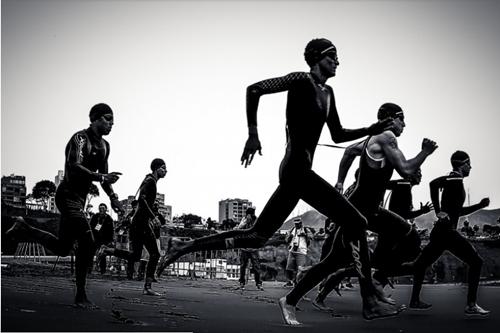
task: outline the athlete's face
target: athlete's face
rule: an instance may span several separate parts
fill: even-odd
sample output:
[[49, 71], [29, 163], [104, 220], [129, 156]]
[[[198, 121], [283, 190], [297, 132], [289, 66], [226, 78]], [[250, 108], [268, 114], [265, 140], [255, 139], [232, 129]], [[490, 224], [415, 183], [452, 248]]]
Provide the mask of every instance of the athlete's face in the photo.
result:
[[321, 71], [326, 77], [334, 77], [336, 74], [336, 70], [339, 64], [338, 58], [336, 52], [333, 52], [322, 58], [318, 63]]
[[96, 119], [97, 128], [98, 132], [102, 135], [108, 135], [111, 131], [114, 121], [113, 114], [106, 114], [100, 117], [97, 121]]
[[405, 124], [404, 117], [405, 116], [401, 115], [395, 118], [394, 117], [393, 128], [393, 133], [398, 137], [402, 134], [403, 130], [406, 125]]
[[471, 166], [470, 160], [469, 160], [460, 167], [461, 173], [463, 177], [465, 177], [469, 176], [470, 172], [472, 167]]
[[158, 178], [164, 178], [166, 176], [167, 172], [166, 165], [161, 166], [158, 170], [157, 168], [157, 172]]

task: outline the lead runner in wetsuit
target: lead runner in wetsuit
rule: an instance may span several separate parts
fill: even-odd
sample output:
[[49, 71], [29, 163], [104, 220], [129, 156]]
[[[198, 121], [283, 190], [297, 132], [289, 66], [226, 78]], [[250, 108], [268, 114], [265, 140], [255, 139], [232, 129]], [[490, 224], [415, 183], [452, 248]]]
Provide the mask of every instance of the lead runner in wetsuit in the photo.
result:
[[90, 127], [74, 134], [69, 141], [65, 150], [66, 157], [64, 179], [57, 188], [55, 202], [61, 214], [58, 237], [48, 232], [32, 227], [19, 216], [13, 227], [7, 231], [13, 238], [38, 242], [58, 256], [67, 256], [72, 249], [75, 241], [79, 241], [76, 251], [76, 287], [75, 304], [80, 307], [93, 308], [96, 306], [88, 300], [85, 289], [87, 271], [92, 262], [94, 242], [90, 225], [84, 213], [84, 205], [91, 184], [96, 181], [100, 182], [103, 189], [109, 196], [112, 208], [118, 212], [124, 212], [117, 195], [113, 190], [111, 184], [115, 183], [119, 178], [120, 173], [114, 172], [108, 173], [108, 159], [110, 151], [110, 144], [101, 137], [109, 134], [114, 123], [112, 108], [102, 103], [93, 106], [90, 111]]
[[[469, 241], [456, 230], [459, 219], [462, 216], [470, 214], [489, 205], [489, 198], [484, 198], [477, 204], [465, 207], [463, 206], [466, 196], [462, 178], [468, 177], [471, 169], [470, 159], [467, 153], [461, 151], [457, 151], [451, 155], [451, 163], [454, 170], [448, 175], [434, 179], [430, 184], [431, 197], [438, 220], [431, 231], [429, 243], [425, 246], [420, 255], [414, 262], [414, 282], [410, 304], [410, 308], [417, 309], [429, 309], [431, 305], [420, 300], [420, 293], [426, 268], [436, 261], [446, 249], [469, 266], [468, 277], [468, 289], [467, 302], [464, 313], [469, 316], [487, 316], [490, 311], [482, 309], [476, 302], [481, 268], [483, 261]], [[439, 199], [439, 190], [442, 190], [441, 203]]]
[[[311, 72], [295, 72], [282, 77], [265, 80], [251, 85], [247, 88], [247, 118], [250, 134], [240, 161], [246, 166], [251, 163], [256, 151], [262, 152], [257, 130], [257, 111], [259, 99], [262, 95], [287, 91], [286, 125], [287, 143], [285, 157], [281, 163], [279, 175], [280, 184], [263, 209], [261, 214], [252, 228], [245, 230], [234, 230], [185, 242], [170, 239], [166, 255], [158, 272], [184, 254], [196, 251], [235, 248], [261, 248], [287, 218], [300, 199], [306, 202], [323, 214], [342, 224], [348, 224], [351, 238], [352, 250], [363, 264], [361, 268], [369, 272], [368, 251], [364, 230], [366, 226], [366, 220], [351, 204], [328, 183], [311, 170], [315, 150], [324, 124], [327, 124], [334, 142], [345, 142], [365, 136], [379, 133], [392, 124], [392, 120], [384, 120], [365, 128], [350, 130], [341, 126], [335, 103], [333, 89], [325, 83], [327, 79], [334, 76], [339, 63], [335, 46], [327, 39], [314, 39], [306, 45], [305, 60], [311, 68]], [[362, 281], [366, 311], [371, 313], [373, 317], [398, 314], [393, 306], [379, 301], [371, 290], [371, 276], [366, 275], [367, 279]], [[284, 318], [289, 323], [293, 323], [295, 318]]]
[[[386, 273], [394, 271], [405, 260], [394, 260], [391, 252], [398, 243], [404, 243], [413, 238], [415, 231], [407, 221], [395, 214], [380, 207], [387, 185], [391, 178], [394, 169], [403, 176], [415, 173], [428, 156], [433, 153], [437, 146], [435, 142], [427, 139], [423, 140], [421, 152], [408, 161], [398, 147], [396, 138], [401, 134], [405, 126], [403, 111], [397, 104], [387, 103], [381, 106], [378, 112], [378, 119], [393, 118], [394, 122], [393, 128], [378, 135], [372, 136], [363, 141], [350, 146], [346, 150], [340, 164], [339, 169], [338, 181], [336, 187], [341, 191], [347, 173], [355, 158], [360, 155], [359, 176], [354, 190], [348, 199], [366, 218], [368, 222], [368, 229], [379, 234], [379, 240], [372, 259], [375, 266]], [[283, 299], [294, 309], [300, 298], [313, 288], [323, 279], [340, 268], [342, 264], [350, 264], [350, 249], [342, 245], [345, 241], [343, 233], [344, 226], [338, 226], [330, 253], [319, 263], [311, 268], [302, 279]], [[341, 257], [349, 260], [342, 262]], [[367, 315], [365, 319], [372, 319]]]

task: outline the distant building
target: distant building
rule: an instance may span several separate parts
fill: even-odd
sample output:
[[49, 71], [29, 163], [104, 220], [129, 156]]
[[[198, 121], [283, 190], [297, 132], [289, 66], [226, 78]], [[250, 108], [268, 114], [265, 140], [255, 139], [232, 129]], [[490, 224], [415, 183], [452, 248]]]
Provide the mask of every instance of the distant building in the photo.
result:
[[[159, 212], [164, 216], [168, 223], [172, 221], [172, 206], [170, 205], [166, 205], [164, 201], [165, 199], [165, 195], [160, 193], [157, 193], [156, 200], [159, 205]], [[120, 201], [125, 211], [125, 215], [126, 215], [132, 210], [132, 206], [131, 204], [132, 202], [135, 198], [135, 196], [128, 196], [127, 199], [124, 199]]]
[[26, 183], [25, 176], [19, 176], [12, 174], [9, 176], [2, 176], [1, 182], [2, 188], [1, 192], [2, 198], [2, 202], [15, 207], [20, 208], [26, 208]]
[[61, 182], [64, 178], [64, 171], [62, 170], [58, 170], [58, 172], [56, 176], [55, 175], [55, 180], [54, 182], [56, 186], [56, 188], [58, 187]]
[[221, 223], [225, 220], [231, 219], [236, 222], [240, 222], [245, 215], [246, 209], [252, 206], [252, 202], [246, 199], [241, 199], [235, 198], [237, 199], [228, 199], [219, 201], [219, 223]]

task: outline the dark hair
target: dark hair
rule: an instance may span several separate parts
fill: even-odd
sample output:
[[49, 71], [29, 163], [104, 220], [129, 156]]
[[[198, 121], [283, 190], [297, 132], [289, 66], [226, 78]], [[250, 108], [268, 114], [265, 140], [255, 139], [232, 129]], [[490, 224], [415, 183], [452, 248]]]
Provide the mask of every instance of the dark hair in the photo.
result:
[[401, 107], [396, 104], [392, 103], [386, 103], [382, 105], [381, 105], [378, 111], [377, 117], [380, 121], [381, 120], [388, 118], [395, 118], [403, 114], [403, 111]]
[[309, 42], [306, 46], [304, 54], [305, 60], [310, 67], [314, 66], [318, 62], [324, 57], [328, 55], [336, 55], [336, 49], [332, 42], [327, 39], [323, 38], [317, 38], [319, 39], [314, 39]]
[[95, 105], [91, 108], [89, 115], [90, 121], [92, 122], [99, 119], [104, 115], [109, 114], [113, 114], [113, 113], [112, 109], [106, 104], [104, 103], [100, 103]]
[[451, 155], [451, 163], [453, 168], [458, 168], [470, 159], [469, 155], [466, 152], [458, 150]]
[[151, 163], [150, 167], [153, 172], [164, 165], [165, 165], [165, 163], [163, 159], [159, 158], [155, 158]]
[[101, 208], [99, 207], [104, 206], [107, 210], [107, 205], [104, 203], [100, 203], [98, 207]]

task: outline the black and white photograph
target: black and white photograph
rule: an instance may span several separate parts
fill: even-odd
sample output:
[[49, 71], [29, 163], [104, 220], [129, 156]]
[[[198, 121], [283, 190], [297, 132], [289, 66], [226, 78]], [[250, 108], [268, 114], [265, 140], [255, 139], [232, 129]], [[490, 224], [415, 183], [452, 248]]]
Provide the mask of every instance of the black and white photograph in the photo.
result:
[[396, 333], [497, 332], [500, 325], [500, 103], [500, 2], [495, 0], [233, 0], [1, 0], [1, 332], [290, 332], [392, 332]]

